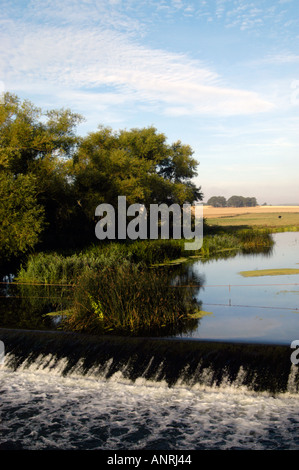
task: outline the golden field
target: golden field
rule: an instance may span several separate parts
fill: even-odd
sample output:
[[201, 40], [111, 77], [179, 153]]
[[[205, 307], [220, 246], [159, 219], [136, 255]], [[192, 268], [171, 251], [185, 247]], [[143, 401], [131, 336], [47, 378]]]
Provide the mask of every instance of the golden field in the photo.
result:
[[244, 207], [228, 207], [220, 208], [209, 206], [203, 206], [204, 217], [209, 218], [228, 217], [232, 217], [243, 214], [249, 214], [282, 213], [280, 214], [287, 213], [299, 213], [299, 206], [266, 206]]
[[210, 206], [203, 206], [203, 215], [209, 225], [234, 226], [243, 226], [284, 227], [288, 226], [299, 227], [299, 206], [267, 206], [245, 207], [234, 208], [234, 207], [217, 208]]

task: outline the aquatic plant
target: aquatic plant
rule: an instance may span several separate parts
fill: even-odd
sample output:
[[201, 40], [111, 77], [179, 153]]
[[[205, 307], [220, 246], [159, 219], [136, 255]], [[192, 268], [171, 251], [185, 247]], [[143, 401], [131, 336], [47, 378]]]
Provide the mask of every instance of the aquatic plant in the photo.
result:
[[67, 317], [64, 322], [64, 328], [74, 331], [104, 333], [110, 332], [134, 335], [141, 334], [153, 334], [160, 333], [167, 334], [178, 333], [185, 329], [195, 328], [197, 324], [197, 319], [192, 317], [198, 309], [198, 305], [194, 298], [194, 293], [199, 287], [191, 285], [187, 288], [173, 283], [173, 276], [166, 270], [146, 269], [142, 266], [129, 263], [116, 267], [110, 267], [104, 270], [91, 270], [82, 274], [78, 280], [74, 289], [74, 297], [72, 307], [72, 314]]

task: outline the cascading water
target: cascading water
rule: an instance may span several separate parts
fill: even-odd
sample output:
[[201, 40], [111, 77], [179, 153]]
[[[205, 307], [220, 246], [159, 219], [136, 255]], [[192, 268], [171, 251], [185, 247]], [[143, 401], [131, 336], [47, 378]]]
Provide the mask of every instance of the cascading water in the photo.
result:
[[298, 366], [291, 363], [290, 358], [292, 350], [286, 346], [141, 338], [94, 337], [54, 332], [4, 330], [0, 331], [5, 347], [5, 363], [1, 368], [1, 410], [2, 432], [0, 449], [97, 449], [106, 450], [153, 449], [157, 450], [238, 449], [299, 449], [298, 427], [299, 417], [299, 379]]

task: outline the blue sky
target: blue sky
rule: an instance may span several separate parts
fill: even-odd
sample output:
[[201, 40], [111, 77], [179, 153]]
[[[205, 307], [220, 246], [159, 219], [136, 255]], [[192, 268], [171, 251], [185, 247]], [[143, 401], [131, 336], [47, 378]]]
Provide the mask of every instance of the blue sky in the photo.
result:
[[222, 195], [228, 198], [233, 194], [256, 197], [259, 203], [280, 204], [299, 203], [299, 0], [169, 0], [63, 0], [2, 0], [0, 22], [0, 79], [2, 89], [15, 93], [22, 99], [28, 99], [45, 110], [64, 107], [82, 114], [86, 119], [77, 132], [82, 135], [96, 130], [98, 125], [109, 126], [116, 130], [154, 126], [167, 137], [169, 143], [180, 140], [193, 148], [195, 158], [199, 161], [197, 184], [201, 185], [206, 200], [213, 195]]

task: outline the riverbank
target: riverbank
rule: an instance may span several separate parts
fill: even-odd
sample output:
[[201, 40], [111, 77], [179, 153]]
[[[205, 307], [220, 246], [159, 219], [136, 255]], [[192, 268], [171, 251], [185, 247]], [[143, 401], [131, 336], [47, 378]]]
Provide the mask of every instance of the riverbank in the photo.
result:
[[205, 225], [202, 248], [194, 251], [184, 250], [185, 240], [144, 240], [131, 243], [120, 243], [116, 242], [93, 245], [81, 251], [71, 253], [43, 252], [30, 255], [18, 272], [16, 280], [23, 283], [41, 283], [45, 284], [58, 283], [75, 283], [78, 277], [90, 270], [101, 270], [111, 267], [115, 267], [125, 264], [138, 265], [148, 268], [169, 265], [176, 265], [195, 258], [207, 259], [213, 257], [225, 257], [232, 256], [238, 252], [251, 250], [258, 252], [272, 247], [273, 242], [267, 229], [263, 230], [253, 228], [245, 229], [241, 227], [218, 227]]
[[[201, 249], [196, 251], [184, 251], [185, 240], [147, 240], [130, 243], [102, 243], [71, 254], [53, 252], [32, 254], [18, 271], [15, 281], [19, 288], [18, 295], [31, 303], [33, 312], [39, 310], [49, 316], [60, 318], [60, 328], [73, 331], [101, 334], [148, 335], [170, 335], [184, 333], [197, 327], [198, 313], [202, 311], [200, 302], [196, 301], [196, 292], [200, 287], [198, 280], [189, 279], [179, 271], [182, 264], [195, 259], [206, 260], [232, 257], [241, 252], [259, 252], [271, 249], [273, 242], [267, 231], [218, 229], [205, 226], [205, 232]], [[40, 303], [33, 292], [39, 284], [46, 286], [61, 286], [61, 292], [54, 291], [57, 299], [55, 303], [48, 293]]]

